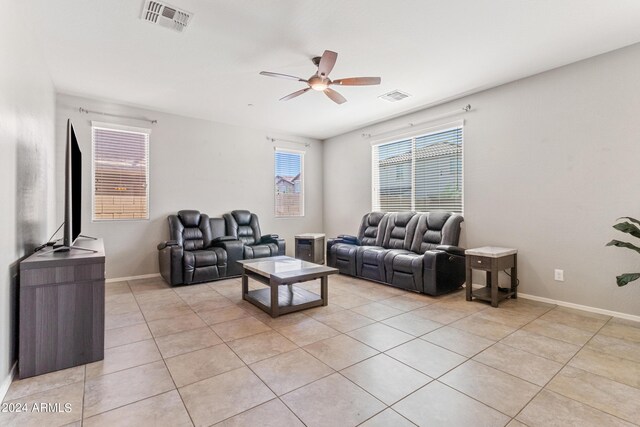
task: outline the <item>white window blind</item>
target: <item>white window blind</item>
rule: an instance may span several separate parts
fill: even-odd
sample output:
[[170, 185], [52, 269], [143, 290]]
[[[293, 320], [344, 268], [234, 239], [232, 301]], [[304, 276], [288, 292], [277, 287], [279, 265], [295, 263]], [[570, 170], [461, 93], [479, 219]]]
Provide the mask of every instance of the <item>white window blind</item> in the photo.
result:
[[373, 146], [372, 164], [373, 211], [431, 211], [440, 210], [463, 213], [463, 173], [462, 166], [463, 144], [463, 130], [460, 126], [449, 129]]
[[275, 154], [275, 217], [304, 216], [304, 182], [303, 175], [304, 153], [291, 150], [276, 149]]
[[137, 220], [149, 218], [149, 135], [150, 131], [146, 129], [133, 128], [92, 124], [93, 188], [93, 220]]

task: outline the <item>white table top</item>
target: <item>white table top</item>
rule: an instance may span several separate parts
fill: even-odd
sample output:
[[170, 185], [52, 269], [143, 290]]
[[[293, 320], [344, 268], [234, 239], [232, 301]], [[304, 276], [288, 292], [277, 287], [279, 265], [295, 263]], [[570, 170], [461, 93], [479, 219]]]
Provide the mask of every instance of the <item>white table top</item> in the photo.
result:
[[319, 239], [325, 237], [325, 234], [321, 233], [303, 233], [305, 234], [301, 234], [295, 235], [295, 238]]
[[478, 248], [468, 249], [465, 252], [466, 255], [479, 256], [494, 258], [497, 258], [510, 255], [517, 254], [517, 249], [513, 248], [498, 247], [488, 246]]

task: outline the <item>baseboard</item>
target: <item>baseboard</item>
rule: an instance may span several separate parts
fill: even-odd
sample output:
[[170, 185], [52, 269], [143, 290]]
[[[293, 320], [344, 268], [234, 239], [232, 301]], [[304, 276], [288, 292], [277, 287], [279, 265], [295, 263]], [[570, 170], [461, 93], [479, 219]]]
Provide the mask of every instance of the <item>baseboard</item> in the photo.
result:
[[141, 279], [145, 279], [149, 278], [160, 277], [160, 273], [154, 273], [150, 274], [140, 275], [134, 276], [120, 277], [114, 278], [110, 278], [105, 280], [106, 283], [122, 281]]
[[1, 403], [4, 399], [7, 393], [15, 375], [17, 368], [17, 361], [15, 361], [9, 373], [5, 379], [4, 379], [0, 385], [0, 401]]
[[585, 311], [620, 318], [633, 321], [640, 322], [640, 316], [592, 307], [558, 300], [522, 293], [518, 292], [518, 297], [522, 298], [556, 305]]

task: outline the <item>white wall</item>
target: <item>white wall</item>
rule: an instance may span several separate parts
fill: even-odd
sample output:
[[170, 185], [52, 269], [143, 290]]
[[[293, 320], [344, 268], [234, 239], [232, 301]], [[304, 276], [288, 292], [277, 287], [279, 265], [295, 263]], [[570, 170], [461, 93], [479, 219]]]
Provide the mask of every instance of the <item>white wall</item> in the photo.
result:
[[[72, 119], [83, 156], [83, 190], [82, 233], [104, 238], [107, 256], [107, 278], [158, 273], [157, 244], [168, 238], [167, 216], [181, 209], [196, 209], [215, 217], [235, 209], [246, 209], [258, 214], [263, 233], [276, 233], [287, 239], [287, 252], [292, 255], [294, 246], [294, 235], [303, 232], [320, 232], [322, 228], [322, 142], [244, 128], [78, 97], [58, 94], [57, 99], [56, 131], [60, 144], [64, 139], [66, 119]], [[150, 217], [149, 221], [123, 221], [91, 222], [91, 120], [150, 128]], [[305, 216], [298, 218], [274, 218], [274, 143], [267, 141], [266, 135], [292, 140], [309, 142], [310, 147], [284, 142], [275, 142], [277, 146], [306, 151], [304, 168], [305, 178]], [[97, 111], [157, 119], [158, 123], [153, 125], [139, 121], [79, 113], [79, 107]], [[57, 210], [58, 217], [62, 219], [63, 207], [60, 203]], [[62, 181], [62, 176], [58, 176], [58, 186]]]
[[0, 200], [2, 204], [0, 211], [0, 235], [3, 241], [0, 257], [3, 273], [0, 277], [0, 400], [6, 391], [3, 387], [8, 385], [8, 375], [17, 355], [18, 281], [17, 277], [19, 261], [37, 246], [43, 243], [54, 230], [54, 186], [49, 184], [54, 180], [54, 89], [38, 46], [32, 38], [32, 28], [21, 19], [24, 15], [18, 2], [1, 0], [0, 5], [7, 18], [0, 27], [0, 57], [2, 61], [0, 68], [0, 183]]
[[[470, 103], [474, 110], [464, 115], [464, 188], [465, 218], [462, 244], [471, 247], [495, 245], [519, 248], [519, 274], [522, 293], [636, 315], [640, 315], [640, 281], [619, 289], [614, 282], [618, 273], [640, 271], [640, 255], [627, 250], [603, 246], [612, 238], [626, 237], [610, 227], [619, 216], [640, 217], [640, 198], [637, 191], [640, 178], [640, 85], [640, 48], [639, 44], [492, 89], [445, 104], [326, 140], [324, 148], [324, 227], [328, 237], [343, 233], [355, 233], [361, 216], [371, 209], [371, 142], [360, 135], [365, 132], [374, 134], [436, 117]], [[565, 283], [553, 281], [554, 268], [565, 269]], [[455, 119], [451, 118], [435, 121], [434, 125]]]

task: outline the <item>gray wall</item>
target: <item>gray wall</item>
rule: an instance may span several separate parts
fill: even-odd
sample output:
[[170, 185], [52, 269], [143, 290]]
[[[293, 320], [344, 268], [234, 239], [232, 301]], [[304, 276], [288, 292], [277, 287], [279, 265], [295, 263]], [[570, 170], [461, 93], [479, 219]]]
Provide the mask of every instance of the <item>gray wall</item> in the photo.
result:
[[[618, 273], [640, 271], [640, 257], [631, 251], [603, 246], [612, 238], [625, 237], [610, 227], [619, 216], [640, 216], [640, 200], [637, 189], [640, 178], [640, 78], [640, 44], [629, 47], [495, 88], [442, 105], [401, 117], [327, 140], [324, 147], [324, 228], [328, 236], [356, 232], [361, 215], [371, 209], [371, 149], [369, 140], [360, 136], [364, 132], [375, 134], [442, 115], [470, 103], [474, 111], [464, 115], [464, 190], [465, 218], [462, 244], [471, 247], [490, 245], [515, 247], [519, 249], [519, 273], [522, 293], [636, 315], [640, 315], [640, 281], [619, 289], [614, 282]], [[554, 268], [565, 269], [565, 282], [553, 281]], [[432, 125], [456, 119], [451, 117], [435, 121]]]
[[[322, 231], [322, 143], [264, 131], [238, 127], [83, 98], [58, 94], [57, 99], [56, 133], [60, 145], [64, 139], [66, 118], [72, 119], [83, 156], [83, 193], [82, 228], [83, 234], [104, 238], [107, 255], [107, 277], [112, 278], [157, 273], [158, 267], [156, 244], [168, 238], [167, 215], [182, 209], [196, 209], [215, 217], [235, 209], [248, 209], [258, 214], [263, 233], [278, 233], [287, 240], [288, 253], [293, 254], [294, 234]], [[151, 128], [150, 143], [150, 219], [146, 221], [123, 221], [91, 222], [91, 120]], [[275, 142], [280, 147], [305, 150], [305, 216], [298, 218], [274, 218], [274, 143], [266, 140], [266, 135], [292, 140], [310, 142], [310, 147], [284, 142]], [[152, 125], [146, 122], [79, 113], [79, 106], [90, 110], [157, 119], [159, 123]], [[62, 218], [63, 206], [58, 204], [57, 215]], [[59, 173], [58, 186], [63, 182]], [[62, 151], [57, 160], [63, 161]]]
[[0, 57], [2, 61], [0, 68], [0, 183], [0, 198], [2, 205], [0, 212], [0, 235], [3, 241], [0, 257], [3, 273], [0, 277], [0, 388], [4, 383], [16, 358], [17, 342], [17, 277], [19, 260], [33, 251], [34, 247], [43, 243], [54, 230], [54, 186], [49, 184], [54, 180], [54, 88], [44, 64], [42, 52], [31, 37], [32, 29], [20, 18], [25, 16], [18, 1], [1, 1], [3, 13], [9, 18], [0, 27]]

